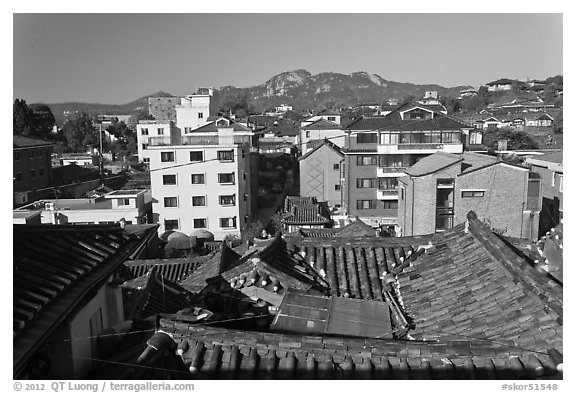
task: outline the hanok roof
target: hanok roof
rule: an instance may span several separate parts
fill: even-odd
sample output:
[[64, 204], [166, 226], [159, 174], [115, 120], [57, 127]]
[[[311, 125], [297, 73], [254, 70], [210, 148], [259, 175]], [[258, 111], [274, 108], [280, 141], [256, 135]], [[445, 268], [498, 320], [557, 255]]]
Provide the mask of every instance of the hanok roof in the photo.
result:
[[309, 124], [302, 128], [304, 130], [316, 130], [335, 129], [340, 129], [341, 127], [340, 125], [322, 118], [320, 119], [315, 121]]
[[344, 157], [344, 154], [339, 146], [337, 145], [325, 138], [326, 139], [320, 140], [318, 140], [318, 145], [304, 155], [298, 158], [299, 162], [300, 161], [304, 160], [311, 156], [314, 152], [318, 151], [321, 147], [326, 146], [331, 149], [337, 154], [341, 157]]
[[284, 203], [284, 209], [285, 211], [289, 211], [294, 205], [299, 205], [303, 204], [310, 205], [318, 203], [315, 197], [308, 197], [290, 196], [286, 196]]
[[[345, 226], [341, 228], [317, 228], [307, 229], [301, 228], [298, 233], [299, 236], [308, 237], [324, 237], [328, 238], [337, 237], [343, 238], [362, 237], [372, 237], [376, 236], [376, 232], [374, 228], [367, 224], [358, 217]], [[291, 237], [296, 235], [287, 235]]]
[[27, 137], [20, 135], [13, 135], [13, 149], [22, 148], [28, 148], [48, 146], [52, 146], [54, 144], [51, 142], [39, 139]]
[[341, 113], [337, 111], [329, 109], [324, 109], [317, 113], [316, 116], [328, 116], [341, 115]]
[[156, 267], [156, 272], [166, 279], [171, 281], [178, 282], [191, 273], [206, 260], [212, 257], [214, 253], [208, 254], [210, 255], [191, 258], [158, 259], [151, 259], [127, 261], [125, 264], [130, 270], [134, 278], [141, 277], [147, 274], [152, 268]]
[[330, 222], [330, 215], [326, 208], [319, 204], [309, 205], [301, 204], [299, 205], [293, 205], [289, 211], [285, 212], [282, 216], [281, 222], [290, 225], [322, 225]]
[[36, 348], [54, 332], [67, 317], [75, 312], [89, 292], [102, 285], [142, 242], [136, 236], [127, 234], [119, 225], [13, 225], [13, 232], [13, 330], [14, 334], [13, 349], [13, 359], [14, 375], [18, 375]]

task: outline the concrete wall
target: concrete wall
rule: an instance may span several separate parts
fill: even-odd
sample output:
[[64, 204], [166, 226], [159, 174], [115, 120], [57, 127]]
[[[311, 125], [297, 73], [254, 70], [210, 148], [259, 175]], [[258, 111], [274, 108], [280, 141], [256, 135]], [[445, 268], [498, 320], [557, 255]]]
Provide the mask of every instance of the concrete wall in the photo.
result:
[[[14, 149], [13, 154], [13, 191], [16, 192], [38, 189], [48, 187], [52, 184], [51, 161], [51, 147], [38, 147], [36, 148], [30, 148]], [[34, 177], [31, 176], [31, 170], [34, 170]]]
[[307, 143], [312, 140], [322, 140], [326, 137], [331, 142], [342, 148], [344, 147], [345, 143], [345, 131], [338, 129], [326, 129], [310, 130], [302, 129], [301, 132], [300, 142], [302, 147], [302, 155], [313, 149], [307, 148]]
[[[330, 147], [324, 145], [312, 154], [299, 162], [300, 170], [300, 196], [305, 196], [316, 197], [318, 201], [326, 201], [330, 207], [341, 205], [342, 191], [334, 189], [337, 184], [341, 187], [341, 172], [344, 161], [343, 157], [337, 153]], [[334, 169], [334, 164], [338, 164], [338, 169]]]
[[[143, 145], [149, 145], [149, 141], [150, 137], [154, 137], [163, 136], [169, 139], [176, 129], [175, 123], [171, 122], [143, 121], [137, 124], [138, 156], [139, 162], [143, 162], [145, 158], [149, 158], [149, 154]], [[147, 135], [143, 135], [143, 129], [147, 131]], [[160, 128], [162, 131], [162, 135], [160, 135]]]

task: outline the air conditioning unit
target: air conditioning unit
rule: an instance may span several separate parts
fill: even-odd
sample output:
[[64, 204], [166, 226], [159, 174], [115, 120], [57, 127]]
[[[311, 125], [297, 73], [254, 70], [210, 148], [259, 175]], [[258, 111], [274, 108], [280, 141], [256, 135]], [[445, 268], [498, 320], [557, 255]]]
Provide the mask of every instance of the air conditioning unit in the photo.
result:
[[54, 211], [55, 209], [55, 203], [53, 202], [46, 202], [45, 205], [45, 209], [47, 210]]

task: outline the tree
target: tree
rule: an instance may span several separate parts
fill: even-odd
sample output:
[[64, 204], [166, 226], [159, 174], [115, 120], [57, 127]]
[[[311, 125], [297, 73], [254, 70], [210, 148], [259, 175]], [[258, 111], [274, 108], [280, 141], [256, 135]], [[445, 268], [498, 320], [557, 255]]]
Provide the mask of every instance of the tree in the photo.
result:
[[66, 122], [63, 127], [63, 132], [69, 147], [76, 152], [85, 151], [88, 146], [96, 146], [99, 142], [99, 132], [94, 126], [92, 117], [86, 112], [77, 113], [77, 114]]
[[137, 125], [140, 120], [154, 120], [155, 118], [151, 115], [149, 114], [147, 110], [139, 109], [141, 110], [136, 110], [130, 117], [127, 122], [127, 126], [131, 131], [135, 133], [137, 128]]
[[448, 114], [450, 114], [460, 112], [461, 108], [461, 104], [459, 100], [453, 97], [442, 97], [441, 99], [441, 103], [446, 107]]
[[36, 128], [35, 120], [33, 112], [27, 105], [25, 100], [21, 99], [15, 99], [13, 106], [13, 134], [15, 134], [27, 136], [31, 136]]
[[510, 129], [504, 128], [503, 129], [489, 130], [484, 133], [484, 145], [489, 149], [497, 149], [498, 141], [501, 140], [508, 140], [507, 148], [511, 150], [530, 149], [539, 149], [538, 145], [527, 133]]
[[52, 138], [53, 136], [52, 131], [56, 121], [54, 116], [49, 106], [42, 103], [32, 104], [29, 107], [32, 111], [36, 127], [34, 131], [34, 135], [38, 137], [45, 138]]
[[563, 132], [563, 111], [561, 111], [554, 121], [553, 126], [553, 132], [556, 134], [562, 134]]

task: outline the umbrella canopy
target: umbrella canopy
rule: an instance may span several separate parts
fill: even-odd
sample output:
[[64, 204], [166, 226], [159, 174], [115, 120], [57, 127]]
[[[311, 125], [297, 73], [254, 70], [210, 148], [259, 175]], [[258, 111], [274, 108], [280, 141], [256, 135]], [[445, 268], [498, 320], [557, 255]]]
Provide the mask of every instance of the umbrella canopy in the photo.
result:
[[189, 236], [185, 235], [183, 236], [179, 236], [173, 237], [168, 240], [168, 243], [165, 248], [167, 250], [174, 249], [181, 250], [192, 249], [196, 244], [197, 237], [193, 236]]
[[159, 238], [165, 241], [170, 241], [171, 239], [184, 237], [188, 237], [187, 235], [179, 231], [173, 230], [167, 230], [169, 231], [165, 231], [162, 235], [158, 236], [161, 237]]
[[203, 229], [197, 229], [192, 232], [191, 236], [195, 236], [199, 239], [201, 239], [205, 241], [214, 241], [214, 236], [210, 231]]

